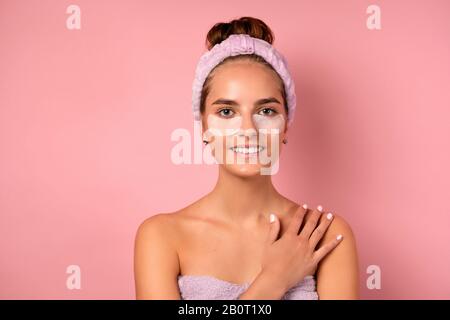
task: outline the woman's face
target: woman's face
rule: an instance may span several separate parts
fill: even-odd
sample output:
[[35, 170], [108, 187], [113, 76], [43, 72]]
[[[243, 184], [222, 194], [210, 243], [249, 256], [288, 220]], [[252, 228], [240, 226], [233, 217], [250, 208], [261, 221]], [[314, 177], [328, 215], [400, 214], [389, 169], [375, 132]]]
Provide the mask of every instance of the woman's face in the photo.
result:
[[205, 102], [205, 110], [202, 117], [203, 139], [208, 141], [216, 161], [226, 169], [237, 175], [246, 176], [258, 174], [274, 174], [273, 167], [278, 160], [283, 140], [287, 133], [287, 116], [281, 92], [282, 84], [276, 72], [261, 64], [253, 61], [241, 60], [227, 62], [214, 70], [210, 84], [210, 90]]

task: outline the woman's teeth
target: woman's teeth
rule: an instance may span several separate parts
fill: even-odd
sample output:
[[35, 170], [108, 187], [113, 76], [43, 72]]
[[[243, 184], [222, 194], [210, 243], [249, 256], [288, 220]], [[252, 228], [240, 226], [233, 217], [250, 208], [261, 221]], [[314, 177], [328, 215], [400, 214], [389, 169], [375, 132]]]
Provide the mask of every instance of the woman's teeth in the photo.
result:
[[252, 154], [257, 153], [263, 150], [265, 148], [261, 146], [257, 146], [259, 147], [251, 147], [247, 148], [243, 147], [232, 147], [231, 150], [237, 153], [248, 154]]

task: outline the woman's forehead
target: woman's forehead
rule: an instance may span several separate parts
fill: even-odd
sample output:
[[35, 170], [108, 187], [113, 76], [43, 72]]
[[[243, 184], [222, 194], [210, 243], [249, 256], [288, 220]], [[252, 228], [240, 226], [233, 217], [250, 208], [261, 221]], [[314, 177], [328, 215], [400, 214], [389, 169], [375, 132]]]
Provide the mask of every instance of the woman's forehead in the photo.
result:
[[255, 63], [249, 63], [239, 64], [234, 62], [229, 65], [224, 65], [215, 71], [210, 84], [210, 89], [208, 97], [208, 103], [211, 103], [217, 99], [222, 98], [229, 99], [244, 103], [247, 101], [257, 100], [269, 96], [274, 96], [281, 99], [281, 90], [280, 81], [277, 77], [276, 73], [265, 66]]

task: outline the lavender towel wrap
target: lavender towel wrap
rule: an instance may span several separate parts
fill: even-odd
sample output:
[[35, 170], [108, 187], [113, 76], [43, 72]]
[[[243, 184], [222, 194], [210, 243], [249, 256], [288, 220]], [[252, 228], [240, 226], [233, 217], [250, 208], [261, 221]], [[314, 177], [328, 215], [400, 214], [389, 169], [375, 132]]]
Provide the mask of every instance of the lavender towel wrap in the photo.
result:
[[[236, 300], [250, 285], [249, 283], [239, 284], [229, 282], [207, 275], [178, 275], [178, 283], [182, 300]], [[295, 286], [289, 289], [281, 299], [282, 300], [318, 300], [318, 295], [316, 291], [316, 282], [314, 276], [311, 275], [307, 276]]]

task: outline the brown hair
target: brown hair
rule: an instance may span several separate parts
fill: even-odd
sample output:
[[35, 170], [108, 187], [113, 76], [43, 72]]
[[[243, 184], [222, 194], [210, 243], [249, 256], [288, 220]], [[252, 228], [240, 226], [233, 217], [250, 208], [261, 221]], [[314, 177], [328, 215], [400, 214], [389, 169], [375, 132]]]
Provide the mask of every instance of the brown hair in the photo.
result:
[[[247, 34], [252, 37], [261, 39], [271, 44], [274, 42], [274, 35], [273, 33], [266, 23], [259, 19], [251, 17], [243, 17], [227, 22], [223, 22], [217, 23], [208, 31], [205, 43], [209, 51], [216, 45], [227, 39], [232, 34]], [[241, 60], [246, 59], [260, 63], [268, 67], [278, 75], [274, 68], [263, 58], [261, 56], [254, 54], [246, 54], [227, 57], [212, 70], [205, 81], [202, 89], [200, 103], [200, 111], [203, 115], [205, 108], [205, 104], [206, 98], [210, 90], [210, 85], [214, 70], [221, 65], [228, 61]], [[280, 83], [284, 106], [287, 113], [288, 111], [286, 93], [282, 79], [278, 76]]]

